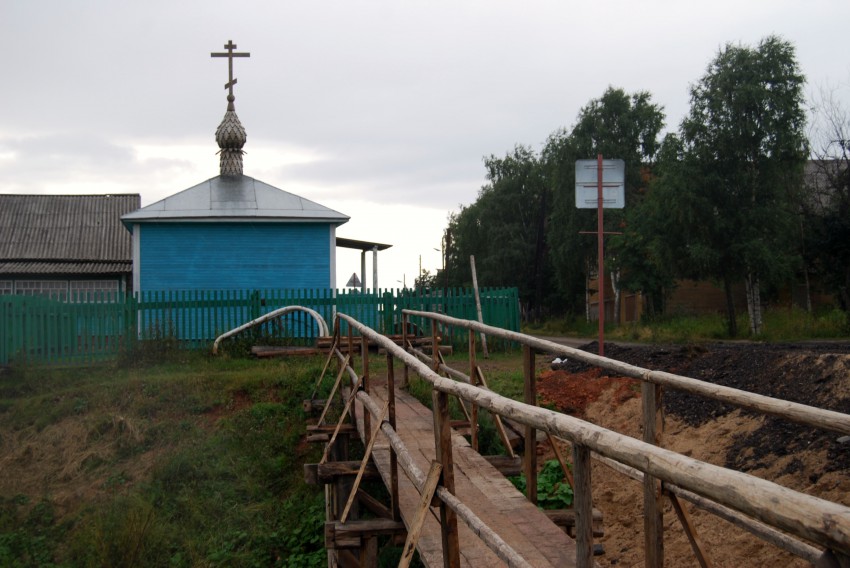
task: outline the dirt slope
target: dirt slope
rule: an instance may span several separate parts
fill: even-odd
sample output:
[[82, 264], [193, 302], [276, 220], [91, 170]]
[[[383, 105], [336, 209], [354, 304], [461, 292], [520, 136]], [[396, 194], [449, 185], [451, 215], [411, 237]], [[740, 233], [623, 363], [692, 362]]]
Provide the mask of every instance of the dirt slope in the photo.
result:
[[[665, 426], [662, 445], [685, 455], [768, 479], [784, 486], [850, 506], [850, 443], [839, 443], [840, 435], [757, 415], [683, 393], [664, 392]], [[658, 346], [624, 347], [608, 344], [605, 355], [647, 368], [667, 371], [779, 398], [850, 413], [850, 343], [831, 343], [776, 345], [738, 343], [701, 346]], [[640, 437], [640, 390], [636, 380], [620, 377], [612, 377], [576, 361], [568, 361], [543, 372], [539, 381], [540, 402], [633, 437]], [[606, 536], [600, 539], [607, 552], [597, 560], [601, 566], [642, 566], [643, 558], [642, 497], [639, 484], [597, 463], [593, 470], [594, 505], [604, 512]], [[686, 505], [715, 566], [804, 566], [808, 564], [707, 513]], [[668, 566], [698, 565], [669, 502], [665, 511], [665, 561]], [[596, 353], [595, 342], [583, 348]]]

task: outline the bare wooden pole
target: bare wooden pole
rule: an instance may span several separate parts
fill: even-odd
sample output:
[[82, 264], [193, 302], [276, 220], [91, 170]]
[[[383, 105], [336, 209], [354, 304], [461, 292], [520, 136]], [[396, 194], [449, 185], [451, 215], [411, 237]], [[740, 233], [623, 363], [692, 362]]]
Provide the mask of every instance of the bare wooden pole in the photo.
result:
[[[437, 459], [442, 465], [442, 484], [450, 494], [455, 494], [452, 446], [448, 394], [435, 390], [432, 391], [435, 441]], [[460, 557], [457, 520], [456, 513], [442, 501], [440, 505], [441, 530], [443, 550], [444, 566], [452, 568], [458, 568], [460, 564]]]
[[[402, 348], [406, 351], [408, 348], [408, 330], [409, 316], [406, 314], [402, 314]], [[402, 388], [407, 388], [409, 379], [409, 366], [404, 362], [403, 369], [402, 382], [400, 386]]]
[[[525, 425], [524, 455], [523, 465], [526, 478], [527, 499], [536, 506], [537, 503], [537, 463], [536, 430], [530, 425]], [[524, 403], [533, 406], [537, 405], [535, 357], [532, 348], [523, 345]]]
[[594, 565], [593, 560], [593, 531], [591, 473], [591, 457], [590, 450], [585, 446], [578, 444], [573, 444], [573, 463], [575, 474], [574, 495], [574, 506], [576, 518], [576, 568], [590, 568]]
[[[390, 491], [392, 519], [396, 521], [400, 520], [400, 510], [398, 488], [398, 459], [395, 450], [390, 447]], [[388, 421], [392, 429], [396, 429], [395, 381], [394, 374], [394, 357], [388, 352], [386, 357], [387, 369], [387, 387]]]
[[[468, 337], [470, 378], [474, 386], [479, 386], [477, 374], [476, 347], [475, 332], [469, 329]], [[471, 446], [477, 452], [479, 451], [478, 420], [479, 409], [477, 404], [471, 404], [470, 423]]]
[[[644, 521], [645, 565], [649, 568], [661, 568], [664, 562], [663, 547], [663, 516], [661, 482], [651, 475], [645, 475], [643, 480], [644, 504]], [[650, 383], [642, 382], [643, 441], [650, 444], [658, 445], [660, 433], [659, 427], [660, 413], [660, 388]]]
[[[470, 261], [474, 292], [476, 303], [478, 321], [483, 324], [483, 315], [478, 284], [477, 278], [477, 274], [474, 255], [470, 255]], [[486, 339], [486, 336], [482, 331], [481, 336], [482, 351], [485, 358], [489, 358], [489, 356]]]
[[[364, 391], [371, 396], [369, 374], [369, 366], [368, 339], [365, 335], [361, 337], [361, 354], [362, 360], [361, 364], [362, 368], [362, 383]], [[370, 440], [371, 432], [370, 414], [367, 412], [363, 412], [363, 421], [364, 443], [368, 444]]]

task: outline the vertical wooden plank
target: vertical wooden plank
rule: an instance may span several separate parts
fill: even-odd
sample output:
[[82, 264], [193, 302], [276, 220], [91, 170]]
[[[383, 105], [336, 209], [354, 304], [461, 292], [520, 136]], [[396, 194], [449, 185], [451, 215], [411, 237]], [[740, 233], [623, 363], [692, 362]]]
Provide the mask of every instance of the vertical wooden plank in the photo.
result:
[[371, 537], [362, 537], [359, 559], [359, 565], [362, 567], [369, 567], [378, 566], [378, 538], [373, 536]]
[[[443, 485], [450, 493], [455, 494], [453, 470], [453, 459], [448, 395], [435, 389], [432, 392], [436, 456], [443, 469]], [[441, 531], [444, 567], [456, 568], [460, 566], [460, 558], [457, 521], [456, 514], [441, 501], [440, 506]]]
[[[663, 550], [663, 520], [662, 497], [660, 482], [653, 476], [644, 473], [644, 529], [645, 551], [645, 567], [650, 568], [662, 568], [664, 559]], [[641, 384], [642, 400], [643, 430], [643, 441], [657, 446], [660, 436], [660, 415], [661, 387], [645, 381]]]
[[594, 565], [593, 560], [592, 509], [591, 470], [591, 451], [585, 446], [573, 444], [574, 489], [574, 505], [576, 520], [576, 568], [590, 568]]
[[[478, 386], [480, 384], [479, 375], [477, 371], [476, 348], [476, 338], [474, 330], [468, 330], [468, 337], [469, 376], [472, 385]], [[479, 451], [478, 420], [479, 409], [478, 405], [473, 403], [471, 406], [470, 421], [471, 445], [473, 449], [477, 452]]]
[[[530, 426], [524, 426], [524, 456], [523, 465], [526, 478], [527, 498], [533, 504], [537, 505], [537, 466], [536, 429]], [[536, 384], [535, 355], [531, 347], [524, 345], [523, 350], [524, 400], [526, 404], [537, 406]]]

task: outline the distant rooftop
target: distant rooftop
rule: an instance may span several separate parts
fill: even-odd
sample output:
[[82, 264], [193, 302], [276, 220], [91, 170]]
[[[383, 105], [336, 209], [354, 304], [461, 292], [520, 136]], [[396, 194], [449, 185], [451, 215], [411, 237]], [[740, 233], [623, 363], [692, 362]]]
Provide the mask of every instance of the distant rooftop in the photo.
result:
[[[4, 272], [22, 272], [45, 273], [67, 271], [103, 272], [129, 270], [132, 253], [132, 238], [118, 222], [121, 215], [136, 210], [140, 205], [140, 196], [136, 194], [100, 195], [0, 195], [0, 269]], [[122, 266], [109, 268], [102, 263], [116, 263]], [[80, 268], [85, 263], [89, 268]]]

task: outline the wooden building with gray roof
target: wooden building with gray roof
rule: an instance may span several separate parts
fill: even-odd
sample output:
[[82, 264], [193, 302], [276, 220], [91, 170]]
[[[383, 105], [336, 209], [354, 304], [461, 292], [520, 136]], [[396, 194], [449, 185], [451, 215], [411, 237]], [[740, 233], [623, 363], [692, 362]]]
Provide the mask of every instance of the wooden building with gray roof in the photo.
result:
[[41, 295], [64, 299], [86, 292], [108, 292], [125, 291], [131, 289], [132, 261], [132, 239], [120, 222], [121, 216], [139, 208], [141, 197], [137, 194], [100, 195], [18, 195], [0, 194], [0, 294]]

